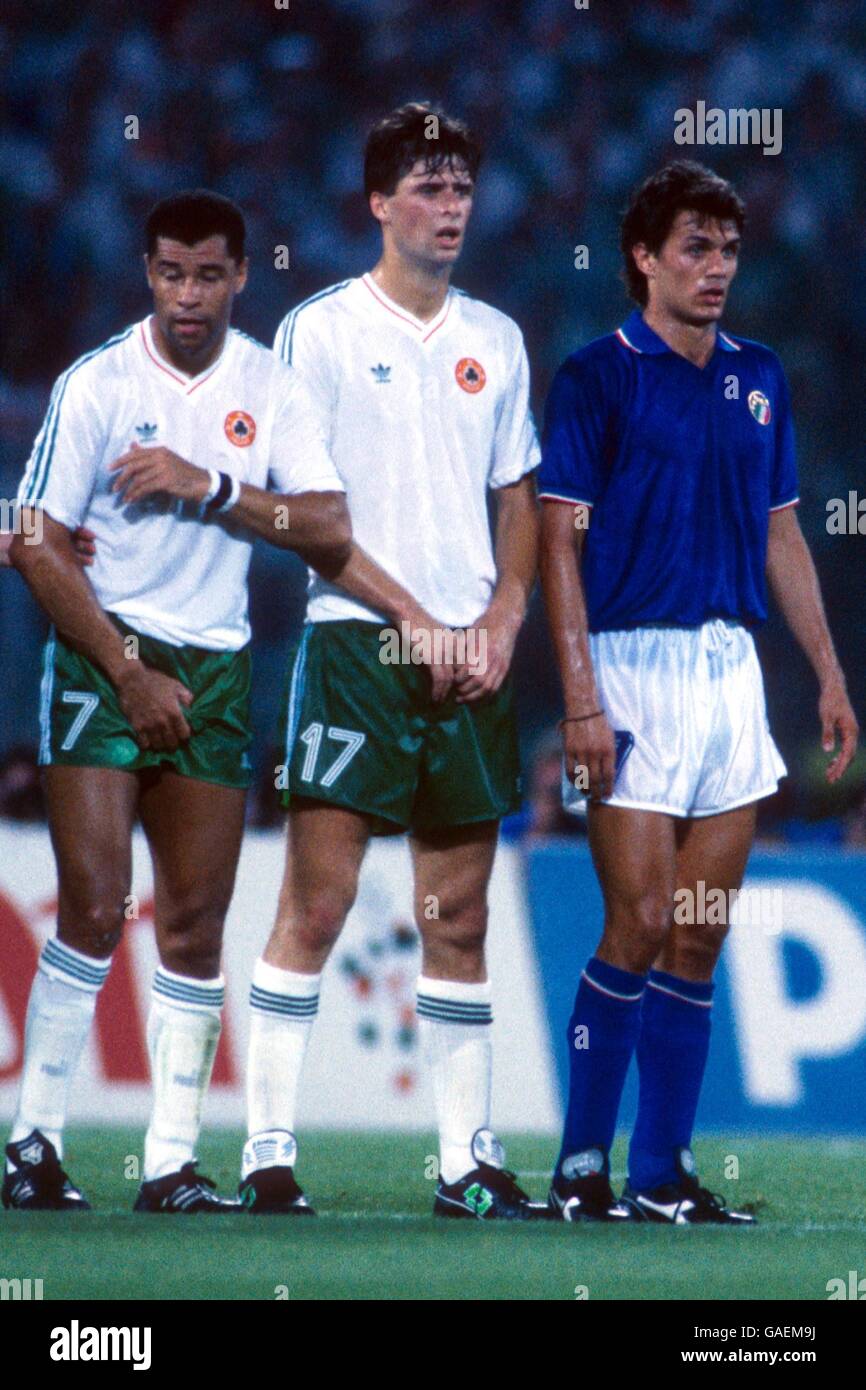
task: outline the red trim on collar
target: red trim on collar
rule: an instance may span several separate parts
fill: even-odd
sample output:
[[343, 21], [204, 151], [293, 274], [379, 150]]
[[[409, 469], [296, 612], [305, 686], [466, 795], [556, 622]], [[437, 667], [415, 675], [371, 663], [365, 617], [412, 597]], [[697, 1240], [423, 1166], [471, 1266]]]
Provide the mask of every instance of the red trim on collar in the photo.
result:
[[182, 377], [171, 370], [151, 349], [148, 340], [148, 334], [143, 321], [140, 325], [142, 343], [147, 355], [154, 364], [174, 381], [181, 385], [188, 387], [186, 394], [190, 395], [213, 375], [222, 359], [222, 351], [210, 370], [198, 379]]
[[434, 321], [434, 325], [425, 335], [424, 330], [428, 326], [421, 324], [411, 316], [401, 313], [392, 307], [390, 303], [379, 294], [374, 287], [374, 283], [365, 274], [362, 278], [362, 282], [379, 304], [396, 317], [408, 324], [424, 335], [421, 341], [426, 342], [445, 322], [450, 312], [451, 302], [450, 292], [446, 302], [445, 311], [438, 323]]

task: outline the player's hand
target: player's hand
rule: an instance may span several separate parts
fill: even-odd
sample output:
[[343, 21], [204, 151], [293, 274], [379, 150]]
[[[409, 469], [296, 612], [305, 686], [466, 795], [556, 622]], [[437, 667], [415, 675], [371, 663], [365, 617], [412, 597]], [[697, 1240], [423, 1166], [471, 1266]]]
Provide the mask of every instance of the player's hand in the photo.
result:
[[[571, 784], [586, 792], [590, 800], [601, 800], [611, 795], [615, 777], [616, 747], [614, 731], [604, 714], [600, 713], [592, 718], [566, 722], [562, 726], [563, 748], [567, 776]], [[578, 781], [579, 769], [585, 769], [585, 775]]]
[[183, 714], [183, 708], [192, 705], [193, 695], [181, 682], [163, 673], [151, 669], [138, 660], [129, 661], [129, 669], [120, 680], [117, 687], [121, 709], [129, 722], [142, 750], [173, 752], [181, 742], [190, 738], [192, 731]]
[[96, 552], [95, 541], [95, 534], [84, 526], [80, 526], [70, 534], [77, 559], [82, 568], [91, 566]]
[[455, 668], [451, 662], [438, 662], [433, 659], [438, 648], [444, 654], [449, 649], [443, 640], [447, 631], [422, 609], [410, 619], [410, 639], [414, 650], [430, 653], [431, 660], [425, 663], [429, 672], [431, 683], [431, 698], [434, 703], [442, 703], [450, 692], [454, 680]]
[[165, 493], [173, 497], [197, 503], [203, 503], [210, 485], [210, 476], [207, 470], [193, 465], [164, 446], [143, 447], [133, 443], [128, 451], [109, 466], [109, 471], [118, 473], [111, 487], [111, 492], [122, 492], [124, 504], [137, 502], [157, 493]]
[[837, 678], [823, 687], [819, 701], [819, 714], [822, 730], [822, 748], [827, 753], [834, 752], [838, 740], [841, 746], [826, 770], [827, 782], [834, 783], [841, 778], [853, 759], [857, 748], [859, 733], [858, 723], [847, 694], [844, 681]]
[[496, 611], [492, 607], [465, 631], [467, 635], [467, 653], [474, 654], [475, 660], [466, 662], [456, 668], [455, 675], [456, 698], [458, 703], [474, 703], [492, 694], [500, 688], [509, 670], [521, 622], [513, 614]]

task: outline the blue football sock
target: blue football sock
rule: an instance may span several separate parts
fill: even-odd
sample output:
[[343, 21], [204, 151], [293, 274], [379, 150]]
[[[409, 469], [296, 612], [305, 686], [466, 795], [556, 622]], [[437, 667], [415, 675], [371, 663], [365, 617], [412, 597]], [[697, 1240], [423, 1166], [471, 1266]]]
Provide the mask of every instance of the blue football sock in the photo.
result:
[[568, 1031], [570, 1078], [568, 1102], [561, 1149], [556, 1171], [567, 1156], [597, 1147], [607, 1154], [613, 1141], [618, 1110], [626, 1075], [639, 1033], [641, 1000], [645, 983], [645, 976], [619, 969], [593, 956], [582, 974]]
[[639, 1080], [638, 1112], [629, 1153], [629, 1184], [635, 1191], [647, 1191], [675, 1181], [678, 1177], [675, 1156], [679, 1148], [690, 1147], [696, 1112], [709, 1049], [713, 986], [711, 982], [692, 982], [655, 969], [649, 975], [643, 1003], [637, 1053]]

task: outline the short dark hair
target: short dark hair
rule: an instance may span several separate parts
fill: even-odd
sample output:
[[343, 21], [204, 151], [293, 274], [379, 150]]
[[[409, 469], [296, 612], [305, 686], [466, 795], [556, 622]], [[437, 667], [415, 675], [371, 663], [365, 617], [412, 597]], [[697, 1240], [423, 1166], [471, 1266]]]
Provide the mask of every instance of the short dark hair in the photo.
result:
[[185, 190], [161, 200], [152, 209], [146, 222], [146, 244], [148, 257], [155, 253], [158, 236], [163, 236], [190, 246], [215, 235], [225, 236], [228, 254], [239, 264], [244, 258], [245, 240], [245, 222], [242, 212], [229, 198], [203, 189]]
[[702, 164], [689, 160], [674, 160], [649, 177], [634, 190], [622, 220], [620, 244], [624, 259], [623, 275], [630, 297], [643, 307], [648, 303], [647, 277], [636, 266], [632, 251], [641, 242], [655, 255], [660, 251], [679, 212], [686, 210], [695, 212], [703, 218], [735, 222], [741, 235], [745, 224], [745, 206], [732, 185]]
[[377, 122], [368, 135], [364, 157], [364, 190], [367, 197], [375, 191], [388, 196], [394, 192], [398, 183], [412, 168], [418, 160], [425, 159], [431, 171], [438, 170], [442, 165], [457, 161], [464, 163], [472, 180], [476, 179], [482, 156], [480, 144], [464, 122], [427, 103], [417, 102], [404, 105], [394, 110]]

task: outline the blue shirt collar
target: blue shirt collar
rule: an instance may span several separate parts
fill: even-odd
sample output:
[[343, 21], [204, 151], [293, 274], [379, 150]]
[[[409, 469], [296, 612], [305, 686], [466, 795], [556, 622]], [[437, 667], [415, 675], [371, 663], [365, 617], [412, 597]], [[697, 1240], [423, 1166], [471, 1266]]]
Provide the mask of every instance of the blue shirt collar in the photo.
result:
[[[636, 309], [629, 316], [621, 327], [616, 331], [616, 335], [624, 345], [639, 353], [659, 354], [672, 351], [668, 344], [647, 325], [641, 312]], [[739, 346], [717, 327], [716, 348], [735, 353], [740, 350]]]

